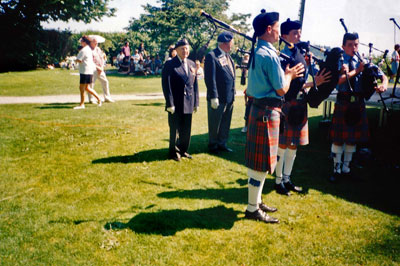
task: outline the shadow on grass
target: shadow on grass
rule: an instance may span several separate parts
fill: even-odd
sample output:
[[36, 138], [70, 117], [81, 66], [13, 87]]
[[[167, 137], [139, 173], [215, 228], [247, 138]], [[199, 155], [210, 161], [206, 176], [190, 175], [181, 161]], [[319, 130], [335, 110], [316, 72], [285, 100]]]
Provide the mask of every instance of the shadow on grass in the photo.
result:
[[[396, 140], [400, 139], [400, 129], [397, 121], [400, 115], [393, 115], [386, 128], [377, 128], [378, 109], [368, 110], [371, 130], [371, 141], [367, 145], [377, 157], [363, 162], [358, 161], [358, 167], [354, 166], [352, 168], [355, 175], [362, 179], [343, 179], [336, 184], [329, 183], [328, 179], [332, 171], [332, 160], [330, 156], [331, 145], [328, 138], [329, 127], [319, 128], [320, 116], [310, 117], [309, 122], [310, 145], [299, 147], [294, 167], [292, 173], [292, 181], [297, 185], [302, 186], [306, 194], [312, 189], [328, 194], [334, 195], [345, 200], [367, 206], [387, 213], [400, 215], [400, 202], [397, 191], [400, 186], [400, 168], [396, 166], [399, 162], [398, 150], [400, 150], [400, 145]], [[223, 188], [219, 189], [192, 190], [166, 192], [159, 194], [160, 197], [173, 198], [173, 197], [192, 198], [219, 199], [224, 202], [245, 203], [247, 196], [245, 189], [238, 189]], [[93, 163], [126, 163], [147, 162], [163, 160], [167, 160], [168, 148], [137, 152], [139, 153], [132, 155], [110, 157], [94, 160]], [[235, 128], [230, 130], [230, 140], [228, 144], [235, 150], [231, 153], [223, 152], [211, 155], [244, 165], [245, 134], [240, 132], [241, 128]], [[192, 135], [190, 150], [190, 154], [198, 154], [207, 153], [208, 134]], [[274, 184], [273, 179], [267, 178], [264, 188], [264, 194], [272, 192]], [[238, 193], [242, 196], [234, 197], [234, 193]], [[242, 185], [247, 180], [240, 181]]]
[[77, 105], [77, 103], [50, 103], [48, 104], [43, 105], [45, 106], [34, 107], [37, 109], [72, 109], [73, 107]]
[[164, 107], [166, 105], [163, 103], [135, 103], [132, 105], [139, 106], [160, 106]]
[[127, 78], [144, 79], [160, 78], [162, 76], [160, 75], [155, 75], [141, 76], [129, 75], [125, 73], [124, 74], [119, 72], [116, 70], [109, 70], [105, 72], [108, 77], [116, 77]]
[[236, 221], [240, 218], [236, 216], [240, 213], [230, 208], [222, 206], [215, 207], [191, 211], [187, 210], [165, 210], [153, 213], [141, 213], [133, 217], [128, 223], [118, 222], [112, 222], [105, 224], [104, 228], [107, 230], [114, 229], [130, 229], [136, 233], [149, 234], [157, 234], [165, 236], [175, 235], [177, 231], [182, 231], [189, 228], [194, 228], [212, 230], [218, 230], [222, 229], [227, 230], [231, 229]]

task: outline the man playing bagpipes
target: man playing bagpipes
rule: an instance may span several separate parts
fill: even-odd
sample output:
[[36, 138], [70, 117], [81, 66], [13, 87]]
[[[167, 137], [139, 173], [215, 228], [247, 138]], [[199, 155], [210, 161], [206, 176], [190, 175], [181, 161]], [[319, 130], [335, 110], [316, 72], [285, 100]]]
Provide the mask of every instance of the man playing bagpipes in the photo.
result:
[[[334, 183], [340, 175], [350, 175], [350, 164], [353, 154], [356, 150], [356, 143], [365, 142], [369, 140], [369, 131], [365, 103], [364, 99], [368, 99], [370, 94], [366, 85], [362, 85], [363, 72], [365, 69], [365, 65], [358, 53], [359, 38], [357, 33], [345, 33], [343, 39], [342, 47], [344, 51], [342, 67], [342, 74], [340, 75], [337, 88], [338, 92], [330, 132], [330, 136], [332, 143], [331, 149], [334, 165], [333, 175], [330, 176], [329, 180]], [[384, 92], [387, 88], [388, 80], [381, 70], [379, 70], [378, 77], [383, 83], [374, 87], [376, 92]]]
[[[288, 93], [284, 94], [285, 102], [281, 108], [286, 118], [280, 122], [284, 123], [283, 130], [280, 131], [276, 170], [275, 189], [277, 193], [289, 196], [291, 191], [298, 192], [302, 191], [301, 187], [296, 186], [292, 183], [290, 178], [296, 155], [298, 145], [306, 145], [309, 143], [308, 128], [308, 123], [307, 102], [305, 98], [306, 94], [306, 89], [313, 86], [313, 82], [307, 82], [307, 70], [304, 77], [300, 77], [292, 80]], [[280, 52], [292, 58], [293, 64], [302, 63], [306, 69], [306, 61], [304, 55], [296, 45], [300, 42], [301, 34], [301, 23], [298, 21], [292, 21], [288, 18], [281, 26], [281, 33], [283, 40], [295, 46], [291, 48], [286, 44], [284, 49]], [[331, 78], [330, 71], [326, 72], [324, 68], [322, 71], [315, 76], [316, 85], [318, 86], [326, 82]], [[286, 67], [287, 62], [282, 61], [282, 68]]]
[[[252, 51], [249, 63], [249, 75], [247, 92], [249, 96], [255, 97], [250, 111], [246, 141], [245, 156], [245, 164], [248, 168], [248, 205], [245, 212], [245, 218], [249, 219], [262, 221], [268, 223], [277, 223], [278, 219], [269, 216], [265, 212], [273, 212], [278, 209], [269, 207], [262, 203], [261, 195], [265, 179], [268, 172], [272, 174], [276, 165], [279, 131], [280, 115], [283, 95], [288, 91], [291, 80], [303, 76], [304, 68], [303, 64], [298, 64], [292, 68], [287, 66], [285, 70], [281, 69], [279, 58], [276, 50], [272, 44], [278, 41], [279, 37], [279, 13], [273, 12], [267, 13], [263, 10], [253, 21], [254, 34], [252, 40]], [[253, 49], [257, 38], [257, 49]]]

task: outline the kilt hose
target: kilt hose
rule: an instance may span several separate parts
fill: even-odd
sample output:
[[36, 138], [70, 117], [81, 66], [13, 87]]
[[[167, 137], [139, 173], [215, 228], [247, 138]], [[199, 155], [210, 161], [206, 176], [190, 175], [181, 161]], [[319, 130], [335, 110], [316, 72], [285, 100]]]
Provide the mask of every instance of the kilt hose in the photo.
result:
[[279, 131], [280, 115], [281, 109], [277, 107], [272, 107], [260, 108], [253, 104], [252, 104], [249, 117], [245, 153], [245, 164], [247, 167], [256, 171], [266, 172], [267, 171], [271, 174], [274, 172], [277, 161], [277, 156], [279, 136]]
[[345, 115], [346, 111], [349, 107], [350, 103], [343, 102], [339, 103], [335, 103], [335, 107], [332, 119], [331, 129], [330, 130], [330, 140], [333, 142], [355, 144], [359, 142], [367, 142], [370, 136], [367, 117], [365, 106], [364, 102], [359, 103], [361, 108], [361, 119], [356, 125], [352, 126], [346, 125], [345, 120]]
[[[283, 104], [282, 111], [285, 115], [285, 119], [284, 124], [284, 131], [280, 132], [279, 139], [279, 144], [288, 145], [286, 146], [295, 145], [297, 146], [302, 145], [307, 145], [309, 142], [308, 124], [308, 120], [307, 103], [303, 102], [294, 99], [289, 102], [286, 102]], [[303, 120], [299, 126], [293, 126], [289, 124], [288, 120], [288, 116], [290, 107], [299, 105], [305, 105], [305, 111], [306, 109], [305, 115]]]

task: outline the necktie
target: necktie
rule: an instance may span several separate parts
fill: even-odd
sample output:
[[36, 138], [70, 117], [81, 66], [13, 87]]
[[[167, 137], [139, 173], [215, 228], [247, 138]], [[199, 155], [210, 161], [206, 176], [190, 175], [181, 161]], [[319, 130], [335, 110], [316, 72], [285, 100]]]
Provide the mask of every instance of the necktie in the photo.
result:
[[188, 76], [188, 70], [187, 61], [185, 58], [182, 62], [182, 63], [184, 67], [185, 72]]
[[226, 54], [226, 59], [228, 63], [228, 65], [232, 73], [233, 74], [234, 74], [233, 67], [229, 54]]

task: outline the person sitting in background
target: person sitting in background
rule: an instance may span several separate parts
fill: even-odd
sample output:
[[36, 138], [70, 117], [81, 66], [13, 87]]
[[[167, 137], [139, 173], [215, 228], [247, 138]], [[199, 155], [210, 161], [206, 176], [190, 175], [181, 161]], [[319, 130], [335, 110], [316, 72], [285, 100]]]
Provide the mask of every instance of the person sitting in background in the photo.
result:
[[134, 63], [135, 65], [138, 64], [141, 59], [142, 59], [137, 49], [135, 50], [135, 54], [130, 58], [134, 60]]
[[120, 51], [120, 52], [117, 57], [117, 66], [120, 67], [124, 60], [125, 56], [123, 52], [124, 51]]
[[135, 71], [135, 75], [140, 76], [147, 76], [148, 73], [147, 72], [144, 66], [144, 61], [142, 60], [141, 59], [137, 65], [136, 63]]
[[125, 57], [124, 57], [123, 61], [120, 65], [118, 72], [122, 74], [128, 74], [129, 70], [130, 64], [129, 60]]
[[158, 54], [157, 53], [155, 60], [156, 68], [157, 68], [159, 73], [161, 74], [162, 64], [162, 62]]

